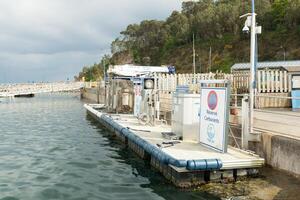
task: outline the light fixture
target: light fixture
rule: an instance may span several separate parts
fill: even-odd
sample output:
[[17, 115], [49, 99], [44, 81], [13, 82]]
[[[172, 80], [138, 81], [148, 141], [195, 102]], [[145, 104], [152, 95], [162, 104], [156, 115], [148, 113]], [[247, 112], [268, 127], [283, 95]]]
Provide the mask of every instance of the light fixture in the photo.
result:
[[154, 89], [154, 80], [152, 79], [145, 79], [144, 82], [144, 89]]

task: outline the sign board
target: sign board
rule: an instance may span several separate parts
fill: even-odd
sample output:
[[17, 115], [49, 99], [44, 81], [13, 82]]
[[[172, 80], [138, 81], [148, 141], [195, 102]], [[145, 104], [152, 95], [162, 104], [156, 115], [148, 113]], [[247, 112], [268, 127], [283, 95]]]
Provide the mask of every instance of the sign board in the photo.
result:
[[228, 101], [229, 101], [228, 94], [228, 88], [223, 87], [219, 88], [201, 87], [201, 91], [200, 124], [200, 135], [199, 139], [201, 143], [215, 150], [222, 152], [227, 152], [228, 122], [228, 111], [229, 113], [228, 106], [229, 108]]

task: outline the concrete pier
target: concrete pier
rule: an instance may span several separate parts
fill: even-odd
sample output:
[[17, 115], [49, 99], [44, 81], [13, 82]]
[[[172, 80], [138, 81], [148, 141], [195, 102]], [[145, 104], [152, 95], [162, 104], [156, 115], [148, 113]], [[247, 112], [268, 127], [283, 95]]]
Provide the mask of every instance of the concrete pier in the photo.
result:
[[[299, 177], [300, 175], [300, 122], [299, 124], [300, 116], [300, 112], [294, 112], [288, 109], [273, 109], [263, 110], [259, 109], [254, 111], [254, 127], [255, 131], [260, 133], [260, 142], [254, 142], [256, 141], [249, 142], [249, 149], [255, 152], [265, 159], [267, 165], [269, 165], [274, 168], [285, 171]], [[241, 111], [236, 115], [232, 115], [230, 122], [237, 125], [241, 124]], [[240, 132], [237, 131], [236, 136], [240, 138]]]
[[[264, 165], [264, 159], [252, 153], [231, 147], [230, 146], [227, 153], [219, 153], [203, 146], [197, 143], [179, 141], [175, 141], [174, 145], [166, 145], [171, 141], [163, 137], [162, 132], [171, 132], [171, 127], [167, 125], [151, 126], [140, 124], [137, 118], [132, 115], [124, 114], [107, 114], [103, 111], [99, 110], [99, 106], [93, 105], [84, 105], [89, 115], [90, 115], [105, 126], [122, 141], [127, 144], [130, 149], [137, 153], [140, 157], [149, 161], [153, 167], [160, 171], [165, 177], [178, 187], [190, 187], [209, 182], [220, 181], [233, 181], [243, 176], [254, 175], [258, 173], [258, 169]], [[205, 161], [205, 162], [218, 159], [222, 164], [220, 168], [210, 169], [210, 168], [198, 170], [189, 169], [187, 163], [192, 163], [189, 161]], [[169, 160], [166, 161], [164, 158], [172, 158], [173, 162]], [[137, 141], [143, 141], [141, 142], [146, 145], [140, 145]], [[129, 132], [133, 135], [127, 134], [123, 134], [125, 129], [125, 133]], [[146, 149], [150, 146], [153, 150]], [[115, 124], [115, 128], [110, 124]], [[160, 155], [164, 155], [162, 160]]]

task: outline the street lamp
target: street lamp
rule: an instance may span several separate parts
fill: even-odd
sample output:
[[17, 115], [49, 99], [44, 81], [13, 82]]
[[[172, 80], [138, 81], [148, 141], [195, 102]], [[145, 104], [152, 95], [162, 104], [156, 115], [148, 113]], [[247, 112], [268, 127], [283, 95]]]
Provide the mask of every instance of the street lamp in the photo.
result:
[[250, 61], [251, 65], [250, 69], [250, 73], [249, 96], [250, 96], [249, 101], [249, 133], [253, 133], [253, 117], [254, 101], [254, 97], [256, 90], [256, 79], [255, 81], [256, 73], [256, 60], [257, 34], [261, 34], [262, 28], [261, 26], [257, 26], [256, 21], [255, 4], [254, 0], [252, 0], [252, 12], [241, 16], [239, 17], [242, 18], [246, 17], [245, 26], [244, 24], [243, 32], [249, 33], [249, 30], [251, 35], [250, 50]]

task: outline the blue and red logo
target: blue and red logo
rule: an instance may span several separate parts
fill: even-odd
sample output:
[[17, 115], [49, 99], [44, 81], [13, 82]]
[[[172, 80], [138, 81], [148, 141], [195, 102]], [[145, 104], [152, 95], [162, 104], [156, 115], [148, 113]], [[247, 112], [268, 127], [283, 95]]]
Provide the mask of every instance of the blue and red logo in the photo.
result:
[[216, 109], [218, 102], [218, 97], [216, 92], [214, 91], [210, 91], [208, 95], [208, 99], [207, 100], [209, 109], [214, 110]]

